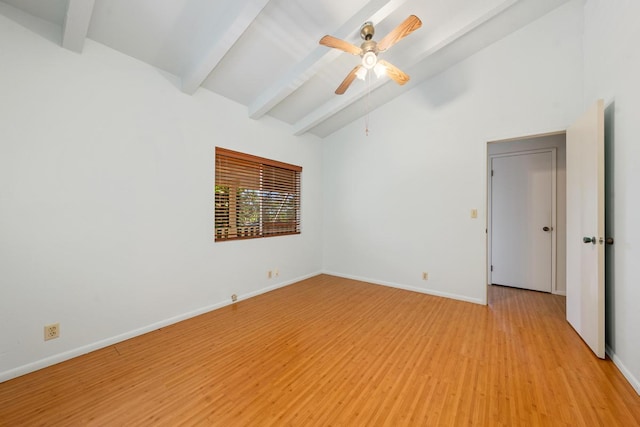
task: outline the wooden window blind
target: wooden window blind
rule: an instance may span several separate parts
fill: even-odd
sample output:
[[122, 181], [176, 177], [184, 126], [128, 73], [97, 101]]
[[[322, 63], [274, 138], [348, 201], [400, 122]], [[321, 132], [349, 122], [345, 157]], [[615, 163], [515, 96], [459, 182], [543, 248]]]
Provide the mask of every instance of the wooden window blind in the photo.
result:
[[300, 233], [300, 183], [301, 167], [226, 149], [215, 147], [215, 218], [214, 233], [215, 241], [267, 237]]

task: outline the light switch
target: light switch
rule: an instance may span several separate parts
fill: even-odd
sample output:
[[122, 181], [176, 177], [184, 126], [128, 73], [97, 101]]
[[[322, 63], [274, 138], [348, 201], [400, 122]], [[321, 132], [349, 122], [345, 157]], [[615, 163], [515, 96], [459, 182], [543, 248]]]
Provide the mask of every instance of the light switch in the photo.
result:
[[478, 215], [478, 213], [477, 209], [472, 209], [471, 212], [471, 218], [476, 219]]

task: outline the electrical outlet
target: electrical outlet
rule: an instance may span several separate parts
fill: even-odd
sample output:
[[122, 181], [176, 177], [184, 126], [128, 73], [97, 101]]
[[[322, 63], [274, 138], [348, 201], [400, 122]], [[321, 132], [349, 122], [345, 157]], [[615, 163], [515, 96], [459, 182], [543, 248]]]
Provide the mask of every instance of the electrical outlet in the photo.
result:
[[423, 272], [422, 275], [422, 279], [424, 280], [428, 280], [428, 272]]
[[277, 277], [279, 276], [279, 270], [276, 268], [274, 271], [274, 276]]
[[232, 302], [236, 302], [237, 300], [237, 296], [236, 294], [232, 294], [231, 297]]
[[273, 275], [273, 274], [272, 270], [269, 270], [267, 274], [268, 279], [271, 279]]
[[55, 323], [53, 324], [45, 325], [44, 328], [44, 339], [45, 341], [57, 338], [59, 338], [60, 331], [60, 327], [59, 323]]

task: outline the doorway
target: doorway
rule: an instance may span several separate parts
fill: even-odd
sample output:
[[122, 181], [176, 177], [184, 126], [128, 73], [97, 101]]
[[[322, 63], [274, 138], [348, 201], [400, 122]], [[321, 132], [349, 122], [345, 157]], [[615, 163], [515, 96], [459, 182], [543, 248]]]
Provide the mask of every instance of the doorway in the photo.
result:
[[[488, 248], [487, 283], [503, 285], [552, 293], [566, 295], [566, 157], [565, 132], [552, 134], [489, 142], [487, 146], [488, 171], [487, 182], [488, 206], [487, 240]], [[494, 169], [499, 169], [500, 176], [491, 176]]]

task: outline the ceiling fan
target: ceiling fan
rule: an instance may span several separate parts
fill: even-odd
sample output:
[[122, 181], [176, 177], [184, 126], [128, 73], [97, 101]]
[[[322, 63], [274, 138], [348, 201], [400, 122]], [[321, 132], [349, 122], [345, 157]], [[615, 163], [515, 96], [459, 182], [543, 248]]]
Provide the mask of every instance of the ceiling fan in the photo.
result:
[[362, 62], [351, 71], [336, 90], [335, 93], [339, 95], [344, 94], [356, 77], [364, 79], [368, 71], [373, 70], [378, 77], [386, 73], [392, 79], [396, 82], [401, 85], [405, 84], [409, 79], [408, 75], [390, 63], [382, 59], [378, 59], [378, 53], [385, 51], [402, 39], [421, 27], [422, 23], [418, 17], [411, 15], [393, 30], [378, 42], [374, 41], [373, 37], [375, 30], [372, 22], [365, 22], [360, 29], [360, 35], [364, 42], [358, 47], [348, 42], [329, 35], [324, 36], [319, 42], [319, 44], [329, 47], [338, 49], [351, 54], [361, 56]]

